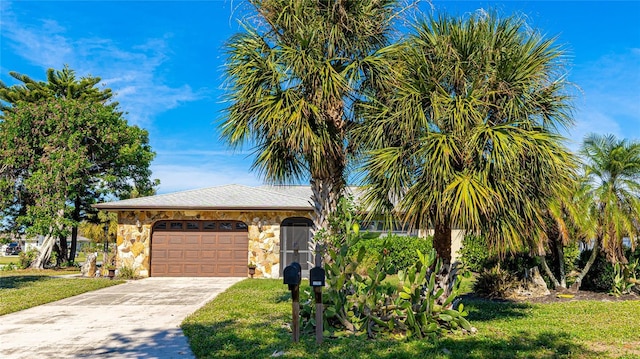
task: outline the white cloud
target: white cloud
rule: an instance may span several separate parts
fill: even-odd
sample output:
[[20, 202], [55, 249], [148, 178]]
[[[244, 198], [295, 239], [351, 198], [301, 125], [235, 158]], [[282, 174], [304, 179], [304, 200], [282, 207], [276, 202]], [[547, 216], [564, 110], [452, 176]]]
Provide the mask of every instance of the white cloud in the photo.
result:
[[573, 81], [582, 88], [583, 95], [578, 98], [575, 103], [577, 110], [575, 114], [576, 126], [570, 130], [570, 138], [579, 144], [586, 134], [593, 132], [603, 134], [613, 134], [619, 138], [640, 139], [640, 49], [632, 48], [622, 53], [610, 54], [603, 56], [596, 61], [574, 68]]
[[1, 34], [3, 38], [15, 52], [32, 64], [46, 69], [53, 68], [60, 69], [65, 64], [69, 64], [81, 77], [88, 74], [99, 76], [103, 79], [102, 83], [113, 90], [122, 110], [128, 113], [127, 118], [131, 123], [147, 127], [155, 115], [177, 107], [184, 103], [197, 100], [205, 96], [202, 91], [194, 90], [189, 85], [174, 86], [166, 85], [158, 74], [160, 66], [167, 60], [170, 53], [169, 37], [148, 39], [143, 43], [132, 46], [128, 48], [109, 39], [93, 37], [73, 38], [69, 36], [66, 28], [54, 20], [48, 19], [36, 21], [19, 18], [10, 10], [10, 4], [4, 4], [2, 8], [2, 21]]
[[619, 138], [625, 137], [622, 132], [619, 124], [615, 119], [603, 112], [587, 106], [582, 110], [576, 113], [575, 117], [578, 119], [575, 126], [571, 130], [567, 137], [568, 137], [569, 141], [568, 145], [571, 150], [576, 151], [579, 149], [585, 137], [591, 133], [612, 134]]

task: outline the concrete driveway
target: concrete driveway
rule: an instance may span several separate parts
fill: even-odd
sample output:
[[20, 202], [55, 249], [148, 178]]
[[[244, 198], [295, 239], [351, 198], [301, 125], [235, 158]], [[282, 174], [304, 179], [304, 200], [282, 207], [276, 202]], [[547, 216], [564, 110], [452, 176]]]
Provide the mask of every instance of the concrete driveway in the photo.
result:
[[232, 285], [245, 278], [147, 278], [91, 292], [0, 317], [0, 358], [85, 358], [89, 357], [104, 358], [194, 358], [179, 325], [186, 317]]

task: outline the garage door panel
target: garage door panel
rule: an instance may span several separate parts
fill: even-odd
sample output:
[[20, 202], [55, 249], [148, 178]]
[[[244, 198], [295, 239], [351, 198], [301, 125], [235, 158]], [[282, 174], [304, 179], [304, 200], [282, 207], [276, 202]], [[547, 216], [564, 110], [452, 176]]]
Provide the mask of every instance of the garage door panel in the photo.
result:
[[233, 274], [232, 268], [234, 267], [232, 265], [218, 264], [216, 270], [217, 268], [217, 273], [221, 276], [225, 276], [225, 275], [229, 276]]
[[188, 276], [196, 276], [199, 272], [200, 266], [197, 264], [185, 264], [184, 267], [184, 274]]
[[214, 250], [203, 250], [200, 252], [202, 260], [203, 259], [214, 260], [216, 257], [216, 251]]
[[183, 243], [184, 243], [187, 245], [198, 245], [200, 242], [201, 236], [199, 235], [185, 235]]
[[242, 260], [247, 260], [247, 253], [246, 251], [238, 250], [234, 250], [233, 253], [233, 260], [236, 262]]
[[236, 276], [245, 276], [247, 271], [247, 270], [246, 266], [236, 265], [233, 268], [233, 275]]
[[199, 251], [196, 249], [187, 249], [189, 250], [184, 250], [184, 259], [187, 260], [191, 260], [200, 258], [200, 251]]
[[154, 235], [154, 245], [161, 246], [163, 246], [167, 244], [167, 236], [160, 234], [156, 235]]
[[248, 232], [242, 231], [209, 232], [204, 231], [159, 231], [152, 234], [151, 249], [151, 276], [247, 276], [246, 266], [248, 257]]
[[216, 272], [216, 269], [214, 264], [205, 264], [207, 265], [201, 264], [199, 267], [200, 272], [203, 274], [209, 275], [211, 276], [215, 276]]
[[161, 275], [166, 274], [168, 270], [167, 265], [163, 264], [153, 264], [151, 267], [152, 273], [154, 273], [157, 275]]
[[216, 236], [207, 235], [203, 235], [201, 239], [201, 244], [204, 245], [216, 245], [216, 240], [217, 240]]
[[153, 252], [154, 259], [158, 259], [158, 262], [163, 259], [165, 259], [167, 258], [167, 254], [166, 250], [157, 250]]
[[183, 265], [181, 264], [168, 264], [167, 267], [167, 274], [181, 274], [183, 271]]
[[218, 245], [223, 246], [229, 246], [233, 245], [234, 241], [233, 239], [233, 235], [225, 234], [220, 234], [218, 237]]

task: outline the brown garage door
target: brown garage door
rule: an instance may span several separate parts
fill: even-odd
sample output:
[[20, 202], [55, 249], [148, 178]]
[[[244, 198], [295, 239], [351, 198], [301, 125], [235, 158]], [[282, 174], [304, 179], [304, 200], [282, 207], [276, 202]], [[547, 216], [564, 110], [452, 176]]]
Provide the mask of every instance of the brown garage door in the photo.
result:
[[150, 275], [157, 277], [175, 277], [182, 276], [205, 277], [242, 277], [247, 275], [248, 243], [248, 231], [245, 223], [234, 221], [162, 221], [154, 223], [151, 245], [151, 268]]

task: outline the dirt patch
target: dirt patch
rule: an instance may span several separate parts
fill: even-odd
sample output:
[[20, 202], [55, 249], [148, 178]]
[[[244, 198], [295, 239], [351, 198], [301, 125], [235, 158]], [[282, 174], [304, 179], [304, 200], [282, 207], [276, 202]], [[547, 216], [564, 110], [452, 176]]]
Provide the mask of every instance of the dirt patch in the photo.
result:
[[535, 298], [529, 298], [517, 300], [521, 302], [538, 303], [554, 303], [559, 302], [582, 301], [588, 300], [593, 301], [615, 302], [619, 301], [640, 300], [640, 296], [634, 293], [623, 295], [618, 297], [605, 293], [586, 291], [582, 291], [572, 292], [551, 290], [551, 294]]
[[543, 304], [548, 303], [559, 303], [589, 300], [604, 302], [619, 302], [631, 300], [635, 300], [640, 301], [640, 295], [634, 293], [622, 295], [618, 297], [606, 293], [592, 292], [584, 290], [576, 292], [550, 290], [551, 294], [539, 297], [515, 298], [517, 297], [503, 298], [495, 298], [491, 299], [478, 296], [472, 293], [467, 294], [460, 296], [464, 298], [486, 300], [498, 302], [527, 303], [539, 303]]
[[468, 298], [500, 302], [525, 303], [539, 303], [543, 304], [548, 303], [558, 303], [576, 301], [597, 301], [608, 302], [631, 301], [640, 301], [640, 295], [633, 293], [628, 294], [617, 297], [606, 293], [587, 291], [582, 290], [577, 292], [565, 291], [560, 291], [550, 290], [550, 294], [548, 295], [537, 297], [527, 297], [525, 298], [512, 296], [508, 298], [494, 298], [492, 299], [478, 296], [472, 293], [469, 293], [461, 296], [462, 299]]

